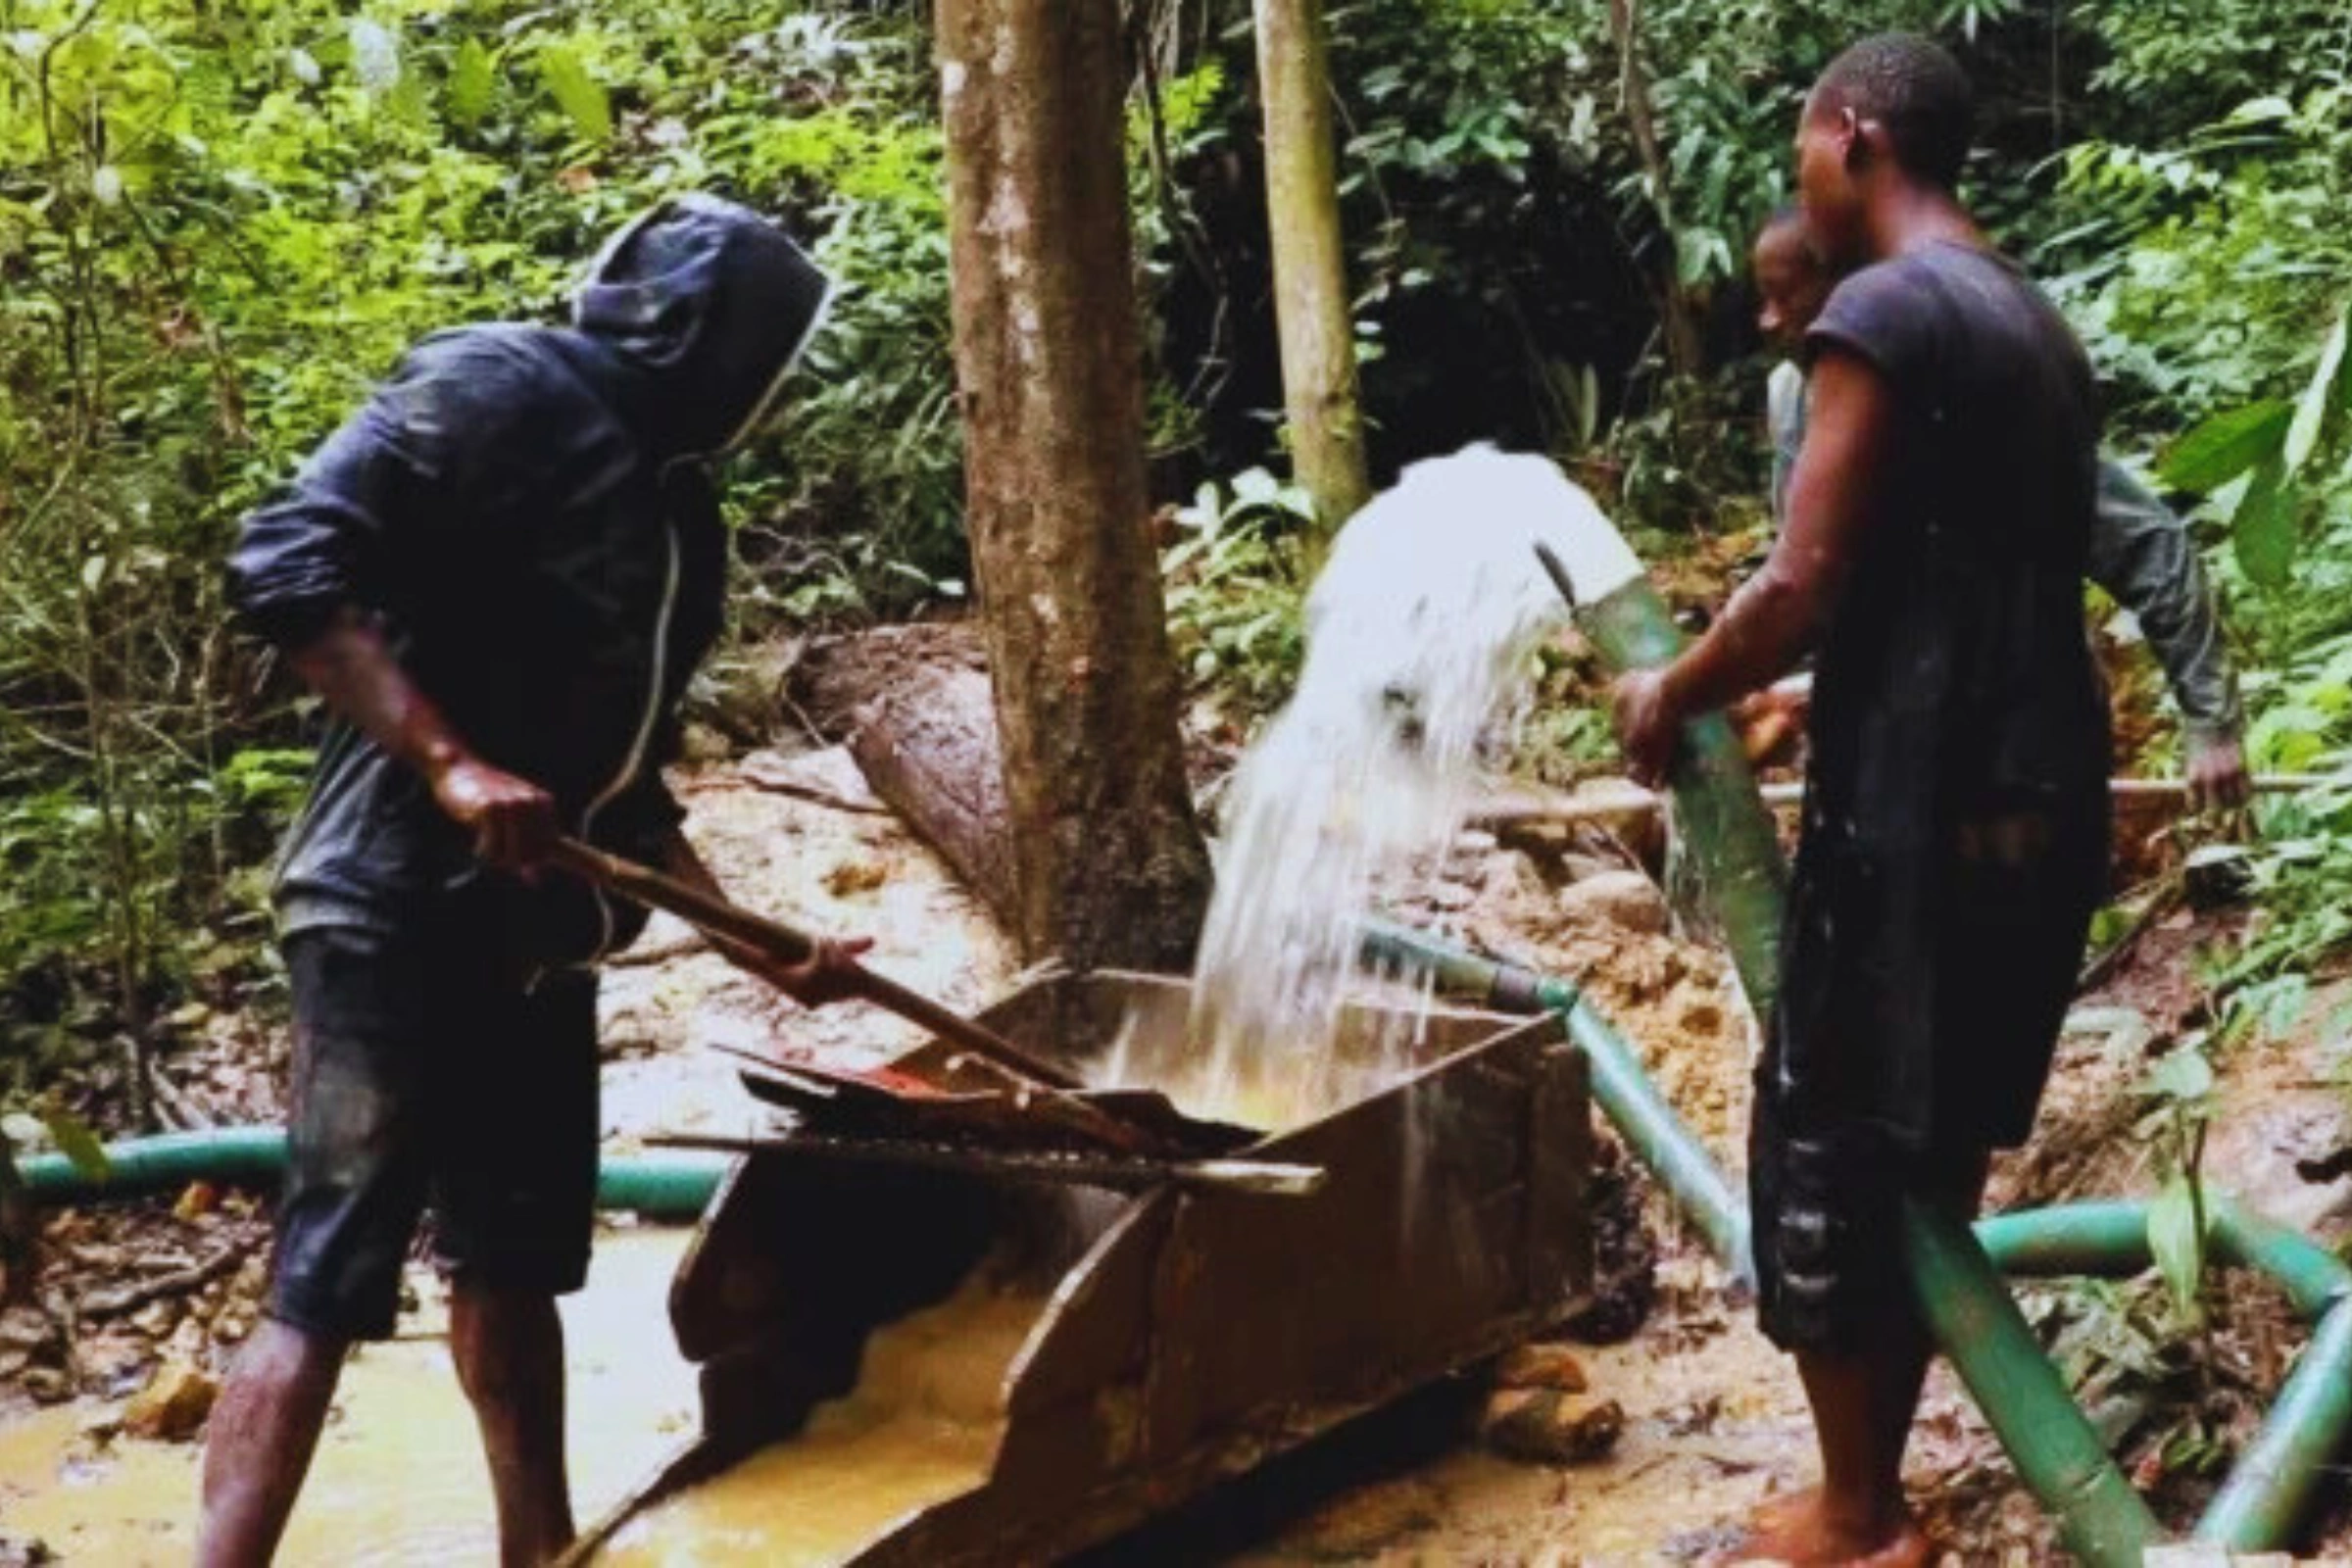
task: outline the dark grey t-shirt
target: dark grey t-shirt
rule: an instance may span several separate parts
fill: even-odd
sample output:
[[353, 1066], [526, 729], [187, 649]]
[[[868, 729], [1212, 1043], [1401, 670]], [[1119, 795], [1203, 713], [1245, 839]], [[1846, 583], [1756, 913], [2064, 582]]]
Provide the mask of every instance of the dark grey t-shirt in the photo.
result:
[[2027, 1132], [2104, 872], [2107, 747], [2105, 702], [2085, 636], [2082, 588], [2094, 497], [2096, 416], [2088, 362], [2057, 313], [2006, 259], [1958, 244], [1936, 244], [1860, 270], [1839, 284], [1808, 337], [1808, 357], [1848, 354], [1873, 367], [1892, 397], [1895, 417], [1878, 509], [1832, 612], [1820, 651], [1812, 708], [1807, 802], [1788, 911], [1783, 1001], [1769, 1066], [1786, 1090], [1809, 1083], [1829, 1098], [1816, 1110], [1877, 1122], [1907, 1145], [2014, 1143]]

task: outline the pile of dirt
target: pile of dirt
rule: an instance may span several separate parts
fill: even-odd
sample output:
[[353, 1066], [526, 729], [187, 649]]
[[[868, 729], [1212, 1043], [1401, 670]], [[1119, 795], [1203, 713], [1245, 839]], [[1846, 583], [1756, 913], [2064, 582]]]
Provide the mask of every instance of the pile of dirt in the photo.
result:
[[1556, 841], [1546, 848], [1502, 848], [1489, 834], [1464, 833], [1439, 875], [1391, 907], [1405, 922], [1458, 935], [1474, 948], [1581, 987], [1598, 1011], [1632, 1042], [1663, 1094], [1714, 1158], [1734, 1175], [1744, 1169], [1744, 1139], [1755, 1035], [1742, 998], [1720, 952], [1672, 933], [1664, 896], [1625, 849], [1597, 832]]

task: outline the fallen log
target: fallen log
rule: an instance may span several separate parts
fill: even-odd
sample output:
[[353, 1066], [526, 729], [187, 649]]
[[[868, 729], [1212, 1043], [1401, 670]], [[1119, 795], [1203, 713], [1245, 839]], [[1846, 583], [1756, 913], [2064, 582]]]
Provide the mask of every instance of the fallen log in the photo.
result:
[[1015, 918], [1017, 884], [992, 691], [978, 629], [960, 622], [884, 628], [810, 648], [794, 670], [791, 695], [821, 732], [844, 741], [876, 795], [946, 859], [968, 889], [1008, 924]]

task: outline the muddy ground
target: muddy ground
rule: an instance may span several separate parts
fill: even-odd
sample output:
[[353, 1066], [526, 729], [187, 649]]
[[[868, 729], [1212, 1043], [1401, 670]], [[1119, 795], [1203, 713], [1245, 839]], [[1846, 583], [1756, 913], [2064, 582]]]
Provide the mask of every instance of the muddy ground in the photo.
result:
[[[1473, 1379], [1410, 1401], [1095, 1558], [1112, 1563], [1616, 1564], [1703, 1560], [1730, 1543], [1730, 1526], [1762, 1496], [1806, 1483], [1813, 1465], [1795, 1380], [1750, 1329], [1744, 1304], [1639, 1177], [1618, 1164], [1603, 1267], [1606, 1301], [1581, 1325], [1592, 1390], [1623, 1405], [1624, 1434], [1606, 1457], [1571, 1468], [1522, 1464], [1489, 1454], [1473, 1437], [1483, 1388]], [[253, 1322], [267, 1241], [261, 1197], [200, 1189], [128, 1209], [57, 1214], [37, 1305], [0, 1317], [0, 1539], [75, 1563], [184, 1561], [194, 1511], [195, 1423], [173, 1443], [124, 1433], [124, 1404], [169, 1364], [216, 1375]], [[1604, 840], [1495, 843], [1469, 838], [1406, 913], [1443, 921], [1495, 951], [1582, 980], [1647, 1057], [1669, 1096], [1727, 1168], [1740, 1169], [1751, 1030], [1713, 954], [1656, 930], [1657, 912], [1623, 876], [1633, 858]], [[679, 779], [696, 842], [745, 902], [826, 929], [873, 936], [875, 967], [968, 1010], [1017, 984], [1012, 950], [939, 862], [886, 814], [841, 808], [865, 801], [862, 781], [838, 750], [703, 763]], [[445, 1355], [439, 1284], [416, 1267], [399, 1340], [359, 1358], [284, 1560], [387, 1561], [488, 1561], [486, 1495]], [[863, 1006], [805, 1014], [740, 975], [663, 918], [606, 982], [606, 1143], [623, 1151], [654, 1130], [723, 1130], [748, 1116], [722, 1045], [759, 1047], [834, 1062], [869, 1062], [912, 1042], [911, 1029]], [[2202, 1018], [2195, 958], [2235, 917], [2178, 913], [2156, 923], [2085, 1004], [2064, 1047], [2039, 1137], [1995, 1179], [2002, 1206], [2148, 1190], [2153, 1181], [2132, 1092], [2153, 1056]], [[682, 1233], [614, 1226], [591, 1290], [571, 1304], [574, 1454], [583, 1513], [592, 1515], [690, 1429], [692, 1384], [668, 1350], [662, 1296]], [[2324, 988], [2297, 1028], [2229, 1053], [2211, 1160], [2218, 1180], [2259, 1206], [2334, 1239], [2352, 1229], [2352, 1178], [2307, 1183], [2295, 1165], [2352, 1142], [2338, 1080], [2340, 988]], [[2048, 1531], [1964, 1396], [1938, 1371], [1910, 1467], [1921, 1503], [1962, 1563], [2058, 1561]], [[2174, 1403], [2225, 1430], [2250, 1420], [2300, 1341], [2278, 1302], [2243, 1282], [2222, 1281], [2206, 1361], [2184, 1370]], [[267, 1120], [282, 1074], [283, 1032], [266, 1013], [197, 1021], [203, 1043], [168, 1065], [197, 1115]], [[2193, 1511], [2203, 1482], [2146, 1472], [2169, 1509]], [[2352, 1546], [2352, 1517], [2331, 1497], [2322, 1531]], [[2161, 1401], [2139, 1438], [2142, 1452], [2181, 1411]], [[2035, 1297], [2029, 1307], [2055, 1322], [2066, 1304]]]

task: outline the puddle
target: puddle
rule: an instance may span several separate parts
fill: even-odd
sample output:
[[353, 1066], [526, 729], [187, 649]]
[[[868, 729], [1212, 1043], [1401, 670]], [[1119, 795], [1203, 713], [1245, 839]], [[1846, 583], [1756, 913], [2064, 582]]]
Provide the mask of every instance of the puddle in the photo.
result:
[[[443, 1342], [436, 1337], [367, 1347], [349, 1364], [313, 1469], [277, 1560], [288, 1568], [494, 1564], [496, 1544], [488, 1482], [472, 1422]], [[569, 1446], [576, 1512], [585, 1520], [612, 1506], [692, 1434], [695, 1408], [691, 1369], [675, 1354], [666, 1319], [666, 1291], [687, 1237], [683, 1231], [645, 1231], [602, 1237], [588, 1291], [564, 1302], [570, 1371]], [[0, 1523], [9, 1535], [42, 1541], [61, 1562], [104, 1568], [181, 1568], [194, 1553], [201, 1447], [122, 1440], [97, 1450], [79, 1434], [89, 1406], [65, 1406], [0, 1427]]]

